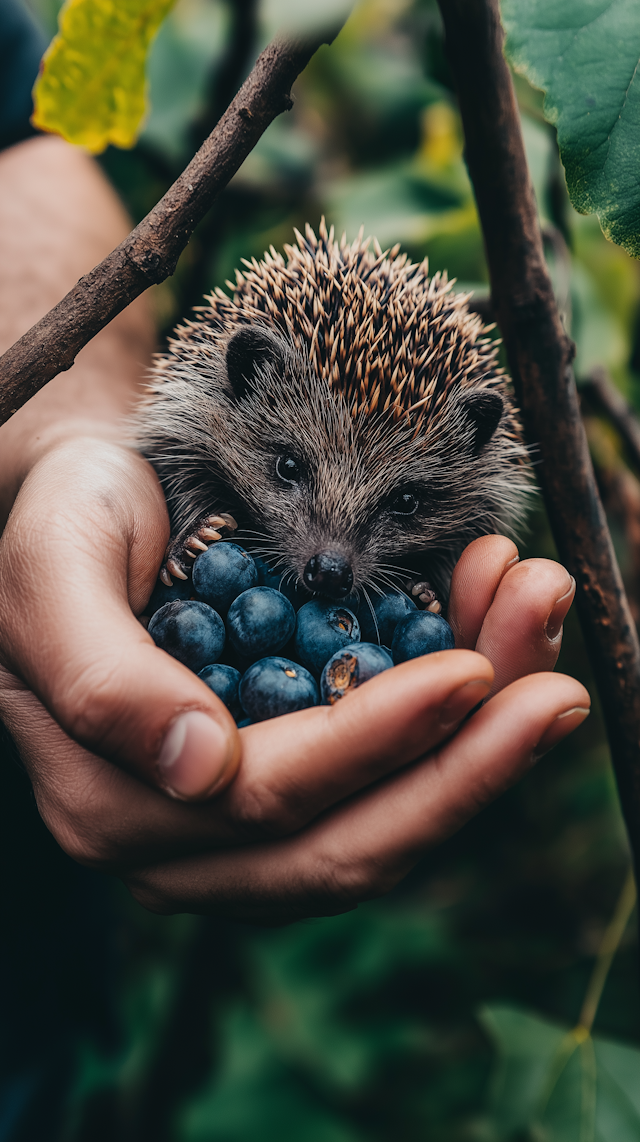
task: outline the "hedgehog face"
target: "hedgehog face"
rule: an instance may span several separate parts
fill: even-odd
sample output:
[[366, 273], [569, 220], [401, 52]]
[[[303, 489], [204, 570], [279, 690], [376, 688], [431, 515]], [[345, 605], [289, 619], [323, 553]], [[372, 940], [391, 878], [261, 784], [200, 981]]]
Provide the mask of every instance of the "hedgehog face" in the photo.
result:
[[162, 456], [156, 456], [176, 522], [182, 524], [210, 509], [231, 509], [241, 522], [243, 543], [312, 591], [342, 599], [354, 588], [380, 590], [399, 585], [410, 574], [428, 574], [443, 593], [446, 588], [438, 569], [454, 561], [465, 542], [483, 530], [493, 530], [504, 496], [504, 445], [496, 437], [503, 412], [502, 397], [482, 390], [453, 393], [428, 433], [428, 447], [407, 421], [384, 413], [354, 415], [343, 394], [333, 391], [311, 366], [307, 355], [262, 327], [242, 326], [205, 368], [183, 379], [191, 396], [190, 405], [180, 396], [182, 439], [166, 443], [172, 463], [168, 480]]
[[310, 231], [289, 254], [288, 266], [275, 252], [238, 279], [234, 301], [219, 292], [203, 318], [184, 327], [156, 369], [155, 396], [138, 418], [138, 440], [164, 482], [175, 535], [207, 512], [230, 510], [241, 525], [239, 541], [308, 589], [343, 598], [352, 588], [386, 590], [413, 575], [425, 576], [446, 596], [451, 567], [466, 544], [480, 534], [508, 530], [520, 513], [528, 478], [517, 422], [505, 384], [495, 368], [495, 348], [483, 337], [481, 324], [439, 278], [428, 279], [425, 267], [406, 266], [406, 259], [369, 254], [363, 245], [339, 246], [322, 229], [320, 243]]

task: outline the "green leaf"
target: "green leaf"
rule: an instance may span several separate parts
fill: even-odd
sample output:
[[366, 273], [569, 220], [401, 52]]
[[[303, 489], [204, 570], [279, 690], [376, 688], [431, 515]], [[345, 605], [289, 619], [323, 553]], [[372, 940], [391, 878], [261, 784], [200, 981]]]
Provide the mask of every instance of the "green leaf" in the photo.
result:
[[640, 1135], [640, 1050], [623, 1044], [579, 1033], [515, 1007], [495, 1005], [483, 1009], [479, 1018], [497, 1047], [499, 1059], [491, 1100], [492, 1123], [497, 1139], [506, 1142], [517, 1136], [540, 1138], [553, 1142], [636, 1142]]
[[134, 146], [146, 109], [145, 63], [150, 43], [175, 0], [68, 0], [60, 14], [59, 31], [44, 57], [42, 72], [34, 88], [34, 125], [43, 130], [60, 134], [69, 141], [95, 153], [103, 151], [110, 143], [123, 148]]
[[502, 0], [502, 15], [507, 36], [505, 52], [514, 69], [545, 93], [544, 110], [546, 118], [556, 126], [571, 201], [580, 214], [596, 213], [605, 236], [635, 256], [640, 256], [640, 6], [634, 0]]

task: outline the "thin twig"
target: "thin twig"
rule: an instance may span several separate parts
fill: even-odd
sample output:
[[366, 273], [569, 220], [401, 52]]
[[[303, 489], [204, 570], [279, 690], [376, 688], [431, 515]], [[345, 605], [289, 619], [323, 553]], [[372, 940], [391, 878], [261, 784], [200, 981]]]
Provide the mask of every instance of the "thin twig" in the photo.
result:
[[635, 881], [632, 868], [627, 876], [612, 918], [604, 934], [584, 999], [577, 1026], [590, 1033], [592, 1029], [606, 981], [614, 958], [626, 929], [637, 898]]
[[276, 40], [263, 51], [242, 88], [194, 158], [156, 206], [112, 253], [80, 280], [67, 295], [0, 358], [0, 424], [11, 415], [55, 375], [71, 367], [79, 350], [139, 294], [172, 274], [194, 228], [241, 165], [269, 124], [282, 112], [292, 106], [290, 88], [321, 43], [330, 42], [339, 28], [305, 41]]
[[606, 424], [600, 416], [583, 415], [584, 421], [598, 485], [607, 517], [619, 525], [624, 537], [623, 579], [632, 615], [637, 627], [640, 622], [640, 482], [627, 465]]
[[560, 230], [552, 224], [548, 223], [541, 226], [541, 233], [543, 244], [543, 250], [551, 252], [555, 271], [554, 292], [560, 318], [567, 333], [571, 334], [572, 316], [571, 279], [571, 256], [569, 248]]
[[[535, 1114], [535, 1122], [541, 1122], [552, 1095], [570, 1060], [578, 1048], [589, 1066], [590, 1090], [594, 1090], [596, 1077], [595, 1054], [591, 1033], [606, 981], [614, 958], [624, 934], [637, 898], [635, 881], [632, 868], [626, 878], [612, 918], [604, 933], [593, 970], [588, 983], [578, 1022], [562, 1039], [552, 1059]], [[582, 1104], [588, 1106], [593, 1117], [594, 1105], [591, 1100], [582, 1098]]]
[[459, 97], [466, 142], [466, 159], [474, 188], [485, 241], [496, 317], [503, 336], [510, 368], [529, 440], [536, 445], [540, 462], [537, 469], [558, 552], [577, 582], [577, 608], [601, 700], [623, 809], [636, 861], [640, 860], [640, 650], [589, 455], [572, 368], [574, 347], [562, 327], [545, 263], [533, 191], [528, 172], [512, 80], [502, 52], [503, 39], [498, 0], [439, 0], [445, 27], [448, 54]]
[[[206, 106], [191, 132], [194, 147], [199, 146], [213, 128], [239, 89], [251, 63], [258, 38], [258, 0], [227, 0], [230, 22], [229, 34], [224, 57], [215, 70], [210, 84]], [[184, 312], [201, 303], [204, 294], [211, 290], [212, 284], [209, 276], [216, 262], [218, 250], [229, 227], [233, 189], [229, 187], [219, 198], [216, 210], [208, 213], [194, 236], [188, 273], [180, 291], [180, 312]]]
[[236, 94], [249, 69], [254, 55], [258, 33], [258, 0], [227, 0], [229, 27], [226, 49], [222, 60], [218, 62], [211, 77], [207, 99], [201, 114], [190, 132], [193, 148], [199, 147], [213, 129]]
[[636, 470], [640, 472], [640, 419], [611, 381], [605, 369], [598, 366], [589, 373], [581, 388], [606, 415], [620, 435]]

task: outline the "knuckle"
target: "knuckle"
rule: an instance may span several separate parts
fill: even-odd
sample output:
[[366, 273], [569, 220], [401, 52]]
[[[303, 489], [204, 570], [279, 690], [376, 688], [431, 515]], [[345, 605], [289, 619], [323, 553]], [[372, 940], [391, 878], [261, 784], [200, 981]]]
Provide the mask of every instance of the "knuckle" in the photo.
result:
[[346, 907], [355, 907], [360, 903], [383, 895], [393, 887], [396, 881], [386, 868], [370, 858], [354, 858], [351, 854], [334, 852], [319, 861], [317, 869], [317, 881], [323, 893], [334, 905], [339, 902]]
[[139, 872], [123, 877], [123, 882], [136, 902], [149, 912], [159, 915], [171, 915], [180, 910], [165, 895], [158, 890], [145, 872]]
[[64, 852], [75, 861], [80, 864], [98, 871], [111, 871], [113, 866], [113, 851], [109, 840], [99, 832], [91, 828], [91, 820], [83, 819], [80, 813], [44, 813], [40, 811], [47, 826]]
[[113, 814], [109, 812], [109, 798], [105, 798], [104, 789], [99, 790], [91, 779], [80, 785], [76, 779], [73, 786], [73, 796], [63, 782], [58, 789], [50, 781], [46, 790], [37, 782], [34, 786], [39, 811], [45, 824], [63, 850], [78, 863], [100, 872], [117, 872], [126, 863], [128, 845], [121, 824], [113, 819]]
[[234, 822], [253, 840], [269, 840], [285, 836], [301, 827], [308, 818], [301, 796], [291, 787], [286, 790], [275, 789], [257, 778], [243, 785], [234, 798]]
[[81, 831], [69, 824], [66, 828], [57, 831], [57, 838], [58, 842], [65, 852], [76, 862], [97, 871], [111, 871], [110, 851], [100, 840], [87, 834], [85, 830]]
[[95, 662], [88, 666], [84, 665], [75, 669], [73, 675], [64, 679], [52, 699], [57, 718], [67, 733], [78, 742], [95, 744], [111, 738], [118, 723], [118, 712], [125, 700], [121, 664], [112, 662]]

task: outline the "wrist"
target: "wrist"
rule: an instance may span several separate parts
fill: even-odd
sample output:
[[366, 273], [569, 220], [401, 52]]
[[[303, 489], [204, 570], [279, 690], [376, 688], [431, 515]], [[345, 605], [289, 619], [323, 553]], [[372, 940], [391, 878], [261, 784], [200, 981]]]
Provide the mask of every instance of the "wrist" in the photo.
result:
[[[114, 192], [93, 160], [57, 137], [33, 138], [6, 150], [0, 155], [0, 354], [6, 350], [71, 288], [78, 278], [108, 254], [127, 234], [130, 224]], [[72, 369], [56, 377], [0, 428], [0, 528], [25, 478], [40, 458], [61, 441], [80, 434], [116, 439], [121, 422], [138, 398], [141, 382], [154, 350], [154, 333], [147, 298], [143, 295], [113, 320], [79, 354]]]

